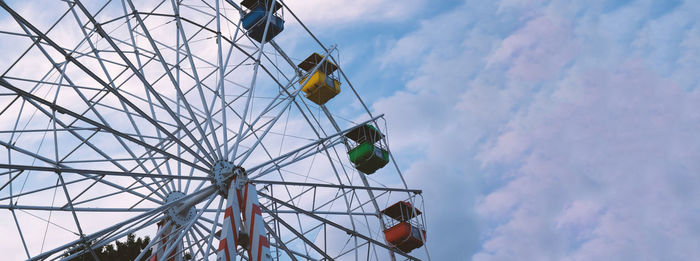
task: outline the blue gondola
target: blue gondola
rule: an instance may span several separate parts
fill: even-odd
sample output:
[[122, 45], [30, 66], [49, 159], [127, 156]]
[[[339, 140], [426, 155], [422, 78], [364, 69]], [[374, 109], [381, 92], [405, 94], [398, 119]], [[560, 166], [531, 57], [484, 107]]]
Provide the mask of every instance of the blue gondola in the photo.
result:
[[[267, 21], [267, 17], [270, 17], [270, 20], [265, 41], [270, 41], [284, 29], [284, 20], [276, 13], [281, 7], [276, 1], [266, 0], [245, 0], [240, 4], [250, 10], [242, 19], [242, 27], [248, 31], [248, 35], [255, 40], [262, 43], [263, 38]], [[272, 15], [268, 16], [268, 11], [270, 6], [273, 6]]]

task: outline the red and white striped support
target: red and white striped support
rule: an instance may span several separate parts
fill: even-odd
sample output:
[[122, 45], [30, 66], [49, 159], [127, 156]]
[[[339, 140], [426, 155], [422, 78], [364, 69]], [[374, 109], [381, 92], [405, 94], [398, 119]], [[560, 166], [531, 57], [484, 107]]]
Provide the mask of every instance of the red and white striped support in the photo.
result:
[[[270, 253], [269, 242], [267, 238], [255, 185], [249, 182], [245, 182], [239, 189], [235, 177], [229, 186], [228, 196], [224, 218], [223, 230], [222, 235], [217, 252], [217, 261], [231, 261], [235, 260], [236, 254], [236, 248], [242, 235], [237, 234], [239, 231], [247, 234], [248, 242], [241, 242], [243, 246], [247, 250], [250, 261], [263, 261], [272, 260]], [[243, 217], [240, 213], [244, 213]]]
[[[162, 259], [164, 252], [168, 246], [168, 236], [171, 232], [172, 228], [172, 223], [164, 227], [165, 221], [161, 221], [157, 223], [158, 227], [158, 231], [160, 234], [160, 238], [153, 240], [158, 240], [154, 247], [155, 253], [151, 257], [149, 261], [157, 261]], [[165, 257], [167, 261], [180, 261], [182, 260], [180, 255], [175, 254], [179, 252], [177, 247], [172, 250], [169, 256]]]
[[259, 204], [257, 192], [255, 185], [250, 183], [246, 183], [243, 189], [245, 192], [245, 219], [249, 224], [249, 230], [248, 235], [250, 235], [250, 247], [248, 247], [248, 253], [251, 261], [271, 260], [269, 240], [267, 238]]

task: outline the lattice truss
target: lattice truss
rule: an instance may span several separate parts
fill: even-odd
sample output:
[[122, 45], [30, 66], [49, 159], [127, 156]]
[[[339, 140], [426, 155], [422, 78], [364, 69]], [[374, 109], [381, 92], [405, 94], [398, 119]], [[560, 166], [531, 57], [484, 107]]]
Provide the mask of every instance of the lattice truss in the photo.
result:
[[[359, 171], [347, 155], [354, 145], [345, 135], [361, 126], [371, 125], [384, 134], [375, 147], [390, 155], [386, 126], [382, 116], [371, 113], [341, 68], [337, 48], [321, 44], [283, 0], [278, 7], [262, 9], [265, 16], [282, 18], [287, 31], [274, 33], [267, 21], [258, 38], [280, 33], [267, 41], [252, 38], [254, 29], [243, 28], [241, 19], [253, 10], [233, 1], [135, 1], [131, 0], [11, 2], [0, 1], [0, 204], [3, 228], [2, 244], [15, 251], [7, 258], [46, 259], [71, 259], [81, 255], [95, 255], [95, 250], [133, 233], [153, 238], [139, 258], [158, 260], [215, 260], [229, 229], [238, 238], [227, 258], [246, 260], [378, 260], [417, 258], [396, 248], [385, 239], [381, 210], [403, 199], [422, 209], [420, 190], [408, 188], [395, 161], [370, 176]], [[342, 85], [343, 92], [324, 104], [317, 104], [304, 87], [320, 71]], [[246, 216], [243, 204], [258, 204], [261, 224], [259, 232], [240, 234], [234, 231], [250, 229], [252, 218]], [[297, 65], [314, 51], [323, 60], [304, 70]], [[252, 198], [232, 200], [229, 194], [244, 191], [250, 186]], [[268, 245], [267, 256], [254, 254], [261, 241]], [[241, 219], [237, 227], [224, 227], [233, 215]], [[322, 64], [337, 66], [337, 72], [324, 71]], [[225, 212], [233, 203], [241, 211]], [[250, 243], [240, 242], [240, 235], [248, 236]], [[415, 226], [425, 226], [420, 215]], [[251, 238], [257, 233], [265, 240]]]

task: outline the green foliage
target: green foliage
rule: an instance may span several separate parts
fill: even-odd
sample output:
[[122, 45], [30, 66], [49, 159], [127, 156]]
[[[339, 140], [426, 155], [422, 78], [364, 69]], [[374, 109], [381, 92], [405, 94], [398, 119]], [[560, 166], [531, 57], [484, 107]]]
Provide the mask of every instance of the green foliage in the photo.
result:
[[[115, 245], [111, 244], [107, 245], [94, 250], [95, 255], [102, 261], [110, 261], [133, 260], [137, 257], [144, 248], [149, 244], [150, 240], [148, 236], [136, 239], [135, 235], [129, 234], [126, 241], [123, 242], [116, 240]], [[93, 256], [90, 252], [85, 252], [73, 260], [86, 261], [91, 261], [95, 260]], [[81, 251], [84, 249], [84, 245], [76, 245], [63, 255], [68, 256]], [[151, 249], [149, 249], [141, 260], [145, 260], [151, 255]]]
[[[129, 234], [126, 241], [122, 242], [117, 240], [114, 245], [110, 244], [99, 248], [94, 251], [99, 260], [104, 261], [113, 261], [134, 260], [149, 243], [150, 241], [149, 237], [141, 238], [136, 238], [134, 234]], [[72, 260], [85, 261], [93, 261], [95, 260], [93, 256], [90, 252], [86, 252]], [[63, 255], [65, 257], [80, 252], [85, 248], [81, 245], [76, 245]], [[145, 255], [141, 259], [140, 261], [144, 261], [151, 255], [152, 249], [148, 249]], [[192, 256], [189, 252], [185, 252], [182, 260], [191, 260]]]

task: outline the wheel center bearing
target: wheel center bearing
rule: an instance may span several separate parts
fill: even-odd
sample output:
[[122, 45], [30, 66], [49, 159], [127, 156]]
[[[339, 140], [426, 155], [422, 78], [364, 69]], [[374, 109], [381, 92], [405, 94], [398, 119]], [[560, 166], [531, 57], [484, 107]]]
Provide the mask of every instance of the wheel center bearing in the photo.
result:
[[228, 192], [230, 183], [233, 178], [238, 176], [238, 180], [243, 180], [248, 177], [244, 168], [235, 165], [231, 162], [225, 161], [218, 161], [213, 165], [211, 174], [213, 177], [212, 183], [216, 186], [218, 191], [221, 196], [227, 197]]
[[[165, 214], [174, 222], [179, 226], [184, 226], [190, 222], [196, 215], [196, 207], [192, 206], [184, 210], [178, 211], [181, 208], [175, 207], [171, 207], [166, 210]], [[174, 191], [168, 195], [166, 199], [166, 204], [180, 199], [186, 196], [184, 193], [178, 191]]]

